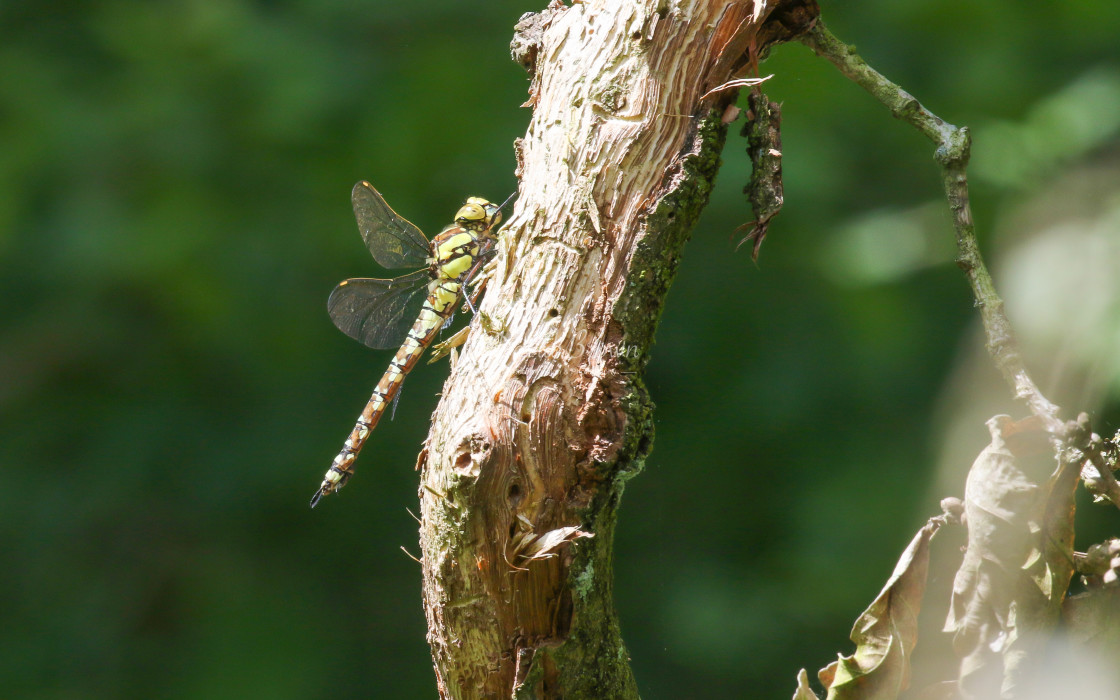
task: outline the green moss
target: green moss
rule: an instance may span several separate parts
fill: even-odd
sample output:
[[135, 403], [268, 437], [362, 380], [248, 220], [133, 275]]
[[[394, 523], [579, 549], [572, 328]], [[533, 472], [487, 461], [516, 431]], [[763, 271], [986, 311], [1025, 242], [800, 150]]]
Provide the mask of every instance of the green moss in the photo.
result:
[[639, 471], [652, 446], [654, 405], [650, 399], [642, 378], [667, 294], [678, 270], [682, 251], [708, 199], [721, 162], [720, 155], [726, 139], [726, 127], [714, 110], [700, 124], [693, 140], [698, 152], [684, 159], [676, 186], [663, 197], [646, 221], [646, 233], [639, 242], [631, 264], [630, 284], [615, 308], [615, 316], [623, 331], [622, 346], [638, 350], [620, 355], [620, 371], [631, 373], [634, 378], [629, 393], [620, 399], [628, 419], [628, 429], [615, 468], [629, 478]]
[[585, 598], [590, 592], [593, 586], [594, 580], [594, 562], [590, 561], [574, 578], [575, 585], [572, 592], [579, 598]]

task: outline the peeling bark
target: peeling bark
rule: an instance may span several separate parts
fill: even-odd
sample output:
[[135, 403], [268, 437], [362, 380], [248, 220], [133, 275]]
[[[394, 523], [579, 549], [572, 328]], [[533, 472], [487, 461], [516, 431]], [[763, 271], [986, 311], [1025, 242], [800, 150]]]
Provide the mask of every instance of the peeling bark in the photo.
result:
[[612, 545], [616, 514], [625, 482], [640, 471], [652, 442], [652, 408], [642, 377], [654, 331], [683, 246], [709, 195], [727, 128], [719, 119], [737, 91], [720, 88], [771, 42], [787, 39], [814, 19], [816, 6], [797, 1], [756, 7], [750, 1], [643, 2], [554, 3], [543, 13], [522, 18], [513, 53], [532, 73], [530, 127], [517, 146], [521, 196], [499, 244], [499, 253], [482, 308], [488, 330], [476, 323], [443, 392], [424, 451], [420, 454], [424, 601], [439, 692], [443, 698], [638, 697], [612, 602]]

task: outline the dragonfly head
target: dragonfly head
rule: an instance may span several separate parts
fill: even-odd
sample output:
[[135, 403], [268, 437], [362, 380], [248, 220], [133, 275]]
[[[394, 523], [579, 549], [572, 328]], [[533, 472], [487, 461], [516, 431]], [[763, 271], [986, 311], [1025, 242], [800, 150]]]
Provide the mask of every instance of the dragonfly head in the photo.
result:
[[499, 206], [492, 203], [485, 199], [471, 196], [455, 215], [455, 223], [465, 229], [476, 231], [484, 231], [498, 224], [502, 219]]

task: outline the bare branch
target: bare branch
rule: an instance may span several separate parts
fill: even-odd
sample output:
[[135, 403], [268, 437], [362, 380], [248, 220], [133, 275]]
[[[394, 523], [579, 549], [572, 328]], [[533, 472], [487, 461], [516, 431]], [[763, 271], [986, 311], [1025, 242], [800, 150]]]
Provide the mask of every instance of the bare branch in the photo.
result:
[[944, 186], [957, 234], [957, 263], [965, 272], [981, 315], [987, 340], [987, 348], [996, 365], [1010, 385], [1016, 397], [1025, 401], [1034, 415], [1043, 419], [1048, 430], [1055, 436], [1064, 436], [1065, 426], [1058, 418], [1058, 407], [1045, 397], [1029, 375], [1019, 352], [1012, 328], [1004, 310], [1004, 302], [996, 291], [977, 244], [970, 207], [966, 169], [970, 156], [971, 137], [968, 128], [952, 125], [926, 109], [917, 99], [870, 67], [852, 48], [837, 39], [820, 21], [799, 39], [816, 53], [833, 63], [842, 73], [865, 89], [890, 110], [893, 116], [913, 126], [936, 145], [935, 157], [942, 168]]

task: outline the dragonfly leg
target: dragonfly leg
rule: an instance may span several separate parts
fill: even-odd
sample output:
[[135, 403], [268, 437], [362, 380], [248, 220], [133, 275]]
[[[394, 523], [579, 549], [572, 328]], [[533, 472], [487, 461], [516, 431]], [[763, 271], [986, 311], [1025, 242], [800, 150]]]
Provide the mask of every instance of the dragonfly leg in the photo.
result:
[[403, 388], [403, 379], [398, 387], [397, 392], [393, 399], [391, 407], [390, 416], [390, 421], [395, 420], [395, 413], [400, 400], [400, 398]]
[[492, 242], [488, 240], [484, 244], [483, 248], [479, 251], [474, 264], [467, 273], [464, 278], [464, 283], [474, 286], [484, 283], [493, 275], [495, 269], [494, 262], [496, 258], [497, 251]]
[[478, 259], [465, 278], [466, 284], [474, 287], [474, 290], [465, 294], [465, 306], [471, 310], [474, 315], [478, 315], [477, 307], [479, 299], [483, 293], [493, 271], [490, 266], [497, 252], [491, 246], [480, 253]]
[[464, 327], [446, 340], [436, 344], [433, 346], [428, 360], [428, 364], [432, 364], [446, 356], [455, 348], [463, 344], [469, 335], [470, 325]]

